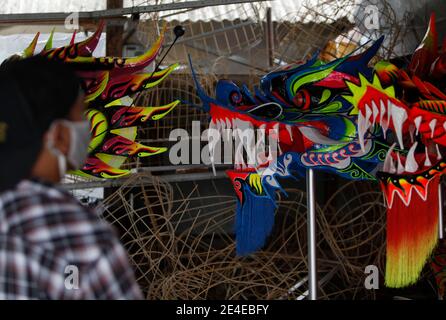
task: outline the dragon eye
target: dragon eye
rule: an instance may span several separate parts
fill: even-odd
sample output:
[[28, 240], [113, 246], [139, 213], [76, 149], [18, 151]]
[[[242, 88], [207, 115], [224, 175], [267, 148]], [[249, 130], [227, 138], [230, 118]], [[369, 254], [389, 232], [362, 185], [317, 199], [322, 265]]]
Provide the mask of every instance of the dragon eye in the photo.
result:
[[305, 89], [300, 89], [296, 94], [293, 99], [293, 104], [294, 102], [295, 106], [303, 110], [308, 110], [310, 106], [311, 100], [311, 98], [309, 92]]
[[242, 100], [242, 96], [239, 92], [235, 91], [233, 91], [230, 95], [230, 97], [231, 101], [235, 104], [239, 104]]

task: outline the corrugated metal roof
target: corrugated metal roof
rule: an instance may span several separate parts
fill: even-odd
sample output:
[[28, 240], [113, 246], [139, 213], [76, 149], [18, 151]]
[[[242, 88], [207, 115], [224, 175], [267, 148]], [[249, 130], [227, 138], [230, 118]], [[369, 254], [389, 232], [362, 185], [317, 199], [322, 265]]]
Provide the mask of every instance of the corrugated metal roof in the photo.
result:
[[[357, 15], [358, 5], [362, 4], [363, 7], [368, 4], [382, 3], [386, 1], [360, 0], [272, 0], [263, 2], [208, 7], [186, 11], [169, 12], [165, 11], [160, 15], [172, 14], [167, 20], [174, 20], [184, 21], [186, 20], [197, 21], [246, 19], [252, 16], [253, 11], [252, 7], [260, 8], [268, 6], [272, 8], [272, 14], [273, 20], [278, 21], [284, 20], [293, 21], [302, 17], [309, 20], [318, 20], [311, 16], [311, 10], [307, 15], [302, 6], [313, 7], [319, 12], [323, 12], [325, 16], [334, 19], [339, 19], [346, 15], [352, 22], [353, 16]], [[0, 14], [23, 13], [74, 12], [83, 11], [106, 10], [106, 0], [2, 0], [0, 7]], [[391, 6], [398, 22], [409, 11], [413, 12], [424, 8], [428, 13], [428, 10], [436, 10], [438, 15], [443, 15], [444, 0], [394, 0], [385, 2]], [[190, 0], [123, 0], [124, 7], [133, 7], [137, 6], [148, 5], [186, 2]], [[298, 17], [295, 13], [299, 13]]]
[[0, 13], [4, 14], [15, 13], [31, 13], [54, 12], [64, 12], [85, 11], [100, 10], [105, 9], [106, 0], [22, 0], [18, 1], [14, 0], [3, 0], [0, 9]]
[[[301, 10], [302, 4], [305, 3], [309, 5], [322, 2], [315, 0], [274, 0], [261, 3], [258, 2], [254, 4], [250, 3], [207, 7], [188, 11], [167, 18], [167, 19], [186, 20], [190, 20], [194, 21], [201, 20], [223, 20], [246, 19], [252, 16], [258, 8], [266, 7], [267, 6], [272, 7], [272, 16], [273, 20], [278, 21], [284, 19], [294, 20], [296, 16], [292, 14]], [[17, 13], [36, 13], [59, 12], [68, 12], [102, 10], [106, 9], [106, 0], [2, 0], [2, 4], [0, 7], [0, 14]], [[124, 0], [124, 7], [156, 4], [154, 0], [145, 1], [139, 0]], [[160, 3], [184, 2], [189, 0], [165, 0]], [[345, 15], [352, 11], [347, 5], [345, 11], [337, 14]], [[327, 7], [326, 15], [331, 15], [335, 14]], [[161, 15], [169, 15], [176, 12], [162, 12]]]

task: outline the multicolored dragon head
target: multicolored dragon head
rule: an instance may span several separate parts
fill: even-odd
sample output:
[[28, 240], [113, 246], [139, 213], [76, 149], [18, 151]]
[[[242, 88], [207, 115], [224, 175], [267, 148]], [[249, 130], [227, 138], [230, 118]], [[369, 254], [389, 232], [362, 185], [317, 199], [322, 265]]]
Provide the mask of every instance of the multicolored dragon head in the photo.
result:
[[[204, 108], [210, 115], [210, 128], [216, 128], [219, 133], [231, 128], [235, 136], [240, 129], [265, 131], [265, 138], [276, 140], [278, 147], [277, 157], [272, 156], [274, 149], [270, 151], [265, 161], [248, 164], [243, 159], [243, 149], [236, 147], [235, 156], [236, 165], [234, 170], [226, 172], [233, 182], [238, 199], [237, 222], [237, 250], [239, 254], [246, 254], [258, 249], [263, 245], [272, 225], [264, 222], [273, 220], [275, 208], [276, 190], [282, 190], [279, 179], [303, 176], [306, 167], [335, 172], [347, 178], [373, 180], [378, 164], [383, 161], [388, 148], [380, 139], [368, 140], [363, 150], [357, 138], [357, 132], [355, 108], [349, 100], [343, 96], [350, 92], [348, 81], [359, 84], [361, 75], [371, 76], [374, 70], [368, 67], [369, 60], [374, 57], [382, 42], [382, 37], [358, 55], [354, 53], [331, 62], [325, 63], [317, 58], [317, 54], [306, 62], [300, 62], [282, 67], [262, 77], [259, 86], [252, 93], [244, 86], [240, 88], [231, 81], [221, 80], [216, 84], [216, 98], [209, 98], [201, 88], [193, 71], [198, 92]], [[263, 232], [258, 232], [253, 223], [258, 223]], [[263, 230], [261, 225], [268, 225]]]
[[349, 84], [351, 96], [347, 97], [356, 108], [358, 116], [358, 133], [361, 140], [368, 139], [368, 131], [379, 126], [389, 142], [399, 146], [400, 151], [396, 151], [391, 148], [387, 154], [382, 169], [377, 175], [381, 185], [388, 210], [386, 284], [393, 287], [401, 287], [413, 283], [417, 280], [428, 257], [436, 245], [438, 236], [439, 185], [441, 177], [446, 169], [446, 163], [441, 152], [442, 148], [446, 146], [446, 96], [445, 92], [446, 70], [446, 43], [441, 51], [438, 50], [438, 37], [435, 26], [435, 15], [432, 14], [426, 35], [412, 56], [410, 63], [402, 70], [387, 62], [376, 64], [376, 77], [370, 82], [364, 78], [359, 85]]
[[[90, 120], [92, 137], [89, 147], [89, 156], [83, 168], [72, 173], [91, 178], [116, 178], [129, 174], [130, 170], [121, 168], [127, 159], [135, 157], [145, 157], [154, 155], [167, 151], [165, 147], [150, 147], [136, 141], [138, 128], [150, 125], [162, 118], [174, 109], [179, 104], [178, 100], [164, 106], [135, 106], [131, 95], [151, 88], [157, 85], [169, 75], [178, 65], [171, 65], [164, 69], [146, 73], [144, 69], [154, 62], [161, 48], [164, 39], [165, 27], [152, 47], [140, 56], [127, 58], [119, 57], [94, 57], [93, 53], [100, 39], [105, 23], [102, 21], [95, 33], [85, 40], [75, 43], [75, 32], [69, 45], [57, 48], [52, 48], [53, 31], [42, 51], [37, 54], [69, 64], [74, 68], [81, 79], [85, 95], [85, 102], [87, 106], [86, 116]], [[34, 55], [39, 33], [37, 33], [30, 45], [24, 51], [22, 57], [28, 57]]]
[[386, 284], [391, 287], [403, 287], [416, 281], [437, 239], [438, 207], [438, 187], [440, 178], [446, 166], [439, 149], [446, 144], [445, 106], [446, 52], [438, 53], [434, 17], [432, 17], [428, 32], [406, 69], [400, 69], [389, 62], [381, 61], [370, 67], [369, 63], [384, 39], [377, 40], [361, 53], [354, 52], [342, 58], [326, 63], [314, 57], [306, 62], [284, 66], [264, 76], [252, 94], [245, 86], [239, 87], [228, 79], [217, 82], [215, 99], [208, 97], [201, 88], [193, 70], [198, 93], [210, 118], [210, 127], [221, 133], [229, 128], [233, 129], [235, 138], [240, 135], [240, 130], [264, 129], [279, 145], [279, 155], [276, 160], [270, 152], [265, 161], [247, 165], [243, 158], [244, 150], [235, 148], [236, 168], [227, 172], [234, 185], [238, 201], [236, 221], [237, 252], [242, 255], [250, 253], [262, 247], [273, 226], [276, 195], [276, 191], [283, 191], [280, 185], [281, 179], [301, 177], [307, 168], [329, 171], [349, 179], [378, 181], [382, 187], [388, 209]]

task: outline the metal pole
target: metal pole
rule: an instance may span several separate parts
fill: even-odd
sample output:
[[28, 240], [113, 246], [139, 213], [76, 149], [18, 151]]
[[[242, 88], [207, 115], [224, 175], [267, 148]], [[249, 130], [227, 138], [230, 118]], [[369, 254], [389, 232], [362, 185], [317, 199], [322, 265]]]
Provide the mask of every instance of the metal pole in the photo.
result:
[[441, 181], [438, 188], [439, 207], [439, 211], [438, 209], [439, 214], [438, 221], [438, 231], [439, 239], [443, 239], [444, 238], [444, 234], [443, 215], [443, 201], [442, 186]]
[[267, 44], [268, 64], [269, 68], [274, 66], [274, 30], [272, 16], [272, 11], [271, 7], [268, 7], [266, 13], [266, 31], [267, 35], [266, 36]]
[[307, 201], [307, 229], [308, 263], [309, 295], [308, 296], [309, 300], [317, 300], [317, 286], [316, 245], [316, 222], [315, 215], [316, 217], [315, 206], [315, 192], [314, 173], [313, 169], [308, 169], [306, 177]]
[[217, 171], [217, 175], [215, 177], [212, 172], [205, 172], [191, 173], [177, 174], [179, 173], [172, 174], [152, 176], [141, 176], [139, 180], [134, 183], [136, 184], [126, 184], [131, 176], [126, 177], [122, 178], [94, 180], [82, 182], [65, 183], [57, 185], [61, 188], [65, 190], [78, 190], [82, 189], [105, 188], [120, 187], [124, 185], [127, 187], [133, 187], [143, 185], [152, 185], [154, 180], [152, 179], [157, 178], [164, 182], [181, 182], [200, 181], [212, 179], [223, 179], [227, 177], [224, 171]]
[[[123, 34], [124, 30], [123, 26], [117, 26], [108, 24], [106, 27], [106, 56], [122, 56], [122, 51], [124, 43], [123, 42]], [[107, 0], [106, 3], [107, 9], [123, 9], [123, 0]]]

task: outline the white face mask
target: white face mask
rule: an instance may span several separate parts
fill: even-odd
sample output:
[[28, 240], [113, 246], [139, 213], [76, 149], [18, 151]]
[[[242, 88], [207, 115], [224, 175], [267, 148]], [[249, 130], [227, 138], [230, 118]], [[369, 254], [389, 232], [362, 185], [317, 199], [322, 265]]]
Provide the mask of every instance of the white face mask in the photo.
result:
[[67, 162], [75, 170], [82, 168], [88, 155], [88, 147], [91, 139], [90, 128], [90, 124], [89, 120], [79, 121], [57, 120], [52, 126], [53, 128], [56, 123], [59, 123], [69, 129], [70, 141], [67, 157], [58, 149], [54, 145], [54, 138], [52, 134], [49, 139], [47, 145], [48, 148], [53, 155], [57, 157], [58, 161], [59, 173], [61, 178], [65, 175], [67, 168]]

